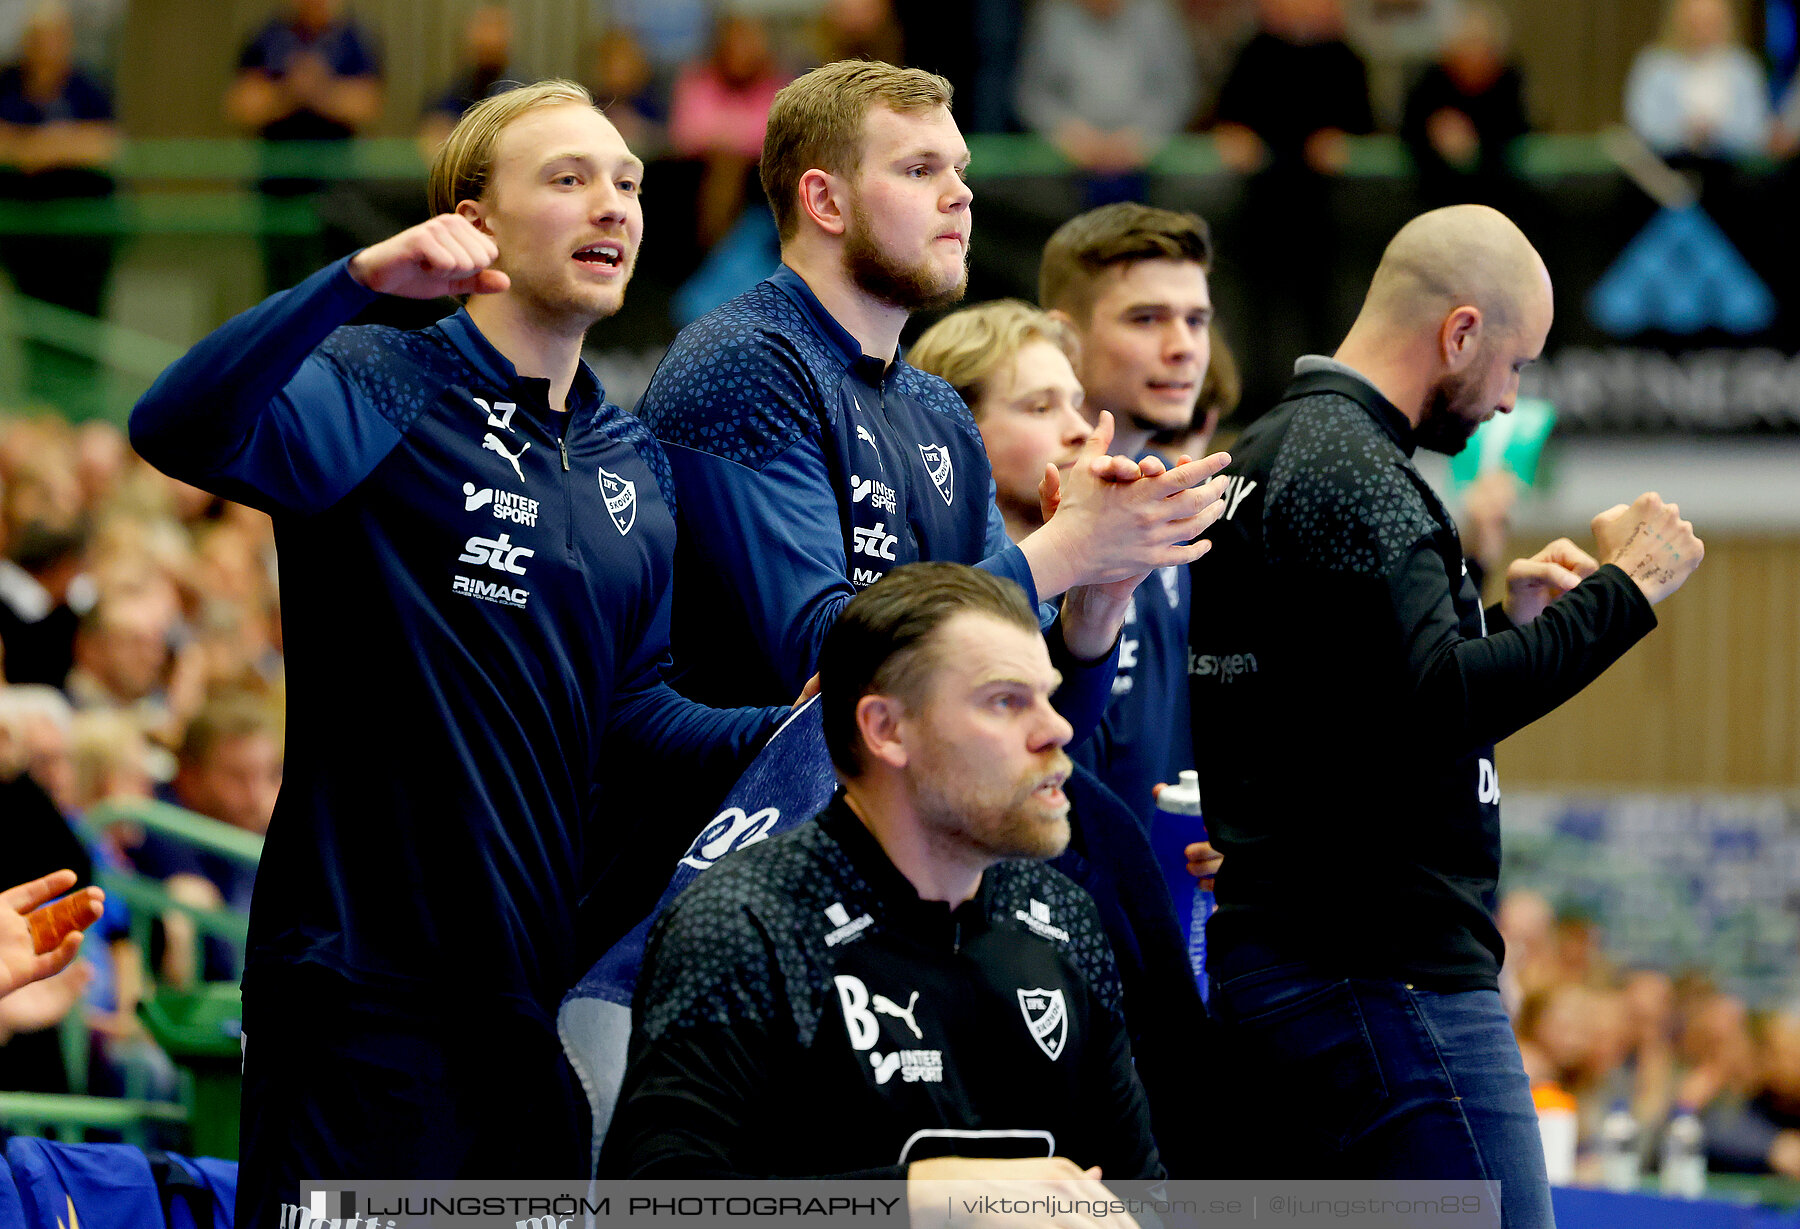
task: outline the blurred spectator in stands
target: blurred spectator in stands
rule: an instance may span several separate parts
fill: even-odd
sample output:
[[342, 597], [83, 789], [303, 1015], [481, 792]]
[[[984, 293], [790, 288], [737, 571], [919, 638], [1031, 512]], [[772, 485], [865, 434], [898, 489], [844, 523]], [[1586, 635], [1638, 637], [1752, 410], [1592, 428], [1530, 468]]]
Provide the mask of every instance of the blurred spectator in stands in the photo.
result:
[[893, 13], [900, 30], [905, 64], [944, 76], [953, 86], [953, 115], [964, 134], [1018, 131], [1014, 100], [1021, 31], [1024, 26], [1024, 0], [894, 0]]
[[1281, 287], [1281, 293], [1248, 295], [1236, 317], [1247, 335], [1260, 339], [1245, 365], [1245, 393], [1255, 407], [1272, 404], [1290, 379], [1293, 355], [1328, 351], [1343, 331], [1344, 322], [1336, 315], [1331, 272], [1342, 259], [1331, 180], [1348, 162], [1347, 134], [1369, 132], [1372, 121], [1363, 62], [1344, 40], [1341, 0], [1258, 0], [1259, 29], [1242, 49], [1220, 93], [1213, 132], [1219, 156], [1229, 169], [1248, 175], [1240, 208], [1241, 229], [1221, 245], [1253, 256], [1256, 283]]
[[[373, 124], [382, 112], [384, 93], [380, 61], [370, 35], [340, 12], [340, 0], [287, 0], [285, 10], [263, 27], [241, 51], [236, 74], [225, 98], [226, 113], [236, 125], [272, 144], [266, 160], [276, 164], [257, 186], [266, 195], [283, 198], [317, 194], [325, 181], [299, 173], [299, 167], [283, 164], [279, 145], [288, 142], [345, 142]], [[272, 287], [295, 285], [325, 260], [324, 249], [315, 234], [267, 234], [262, 242], [266, 277]]]
[[0, 502], [0, 644], [7, 654], [0, 676], [14, 683], [40, 683], [61, 687], [73, 663], [73, 645], [80, 612], [92, 598], [80, 583], [87, 541], [87, 519], [81, 506], [82, 492], [73, 467], [53, 449], [10, 472], [0, 473], [4, 494]]
[[89, 420], [76, 428], [74, 438], [74, 467], [85, 507], [91, 512], [99, 508], [112, 498], [132, 466], [132, 454], [123, 431], [111, 421]]
[[74, 815], [76, 808], [77, 781], [72, 753], [71, 732], [74, 713], [66, 698], [53, 687], [41, 684], [8, 685], [4, 690], [6, 707], [22, 752], [25, 771], [64, 816]]
[[770, 103], [790, 78], [778, 65], [771, 50], [768, 31], [760, 17], [726, 13], [718, 20], [710, 55], [683, 68], [673, 90], [669, 127], [670, 151], [677, 156], [704, 161], [698, 205], [697, 243], [708, 250], [725, 235], [741, 212], [755, 180]]
[[1734, 12], [1727, 0], [1670, 0], [1658, 43], [1639, 51], [1626, 84], [1625, 111], [1627, 122], [1660, 156], [1733, 159], [1764, 151], [1771, 117], [1766, 75], [1756, 57], [1739, 39]]
[[[87, 1020], [95, 1045], [88, 1075], [88, 1093], [116, 1096], [130, 1091], [151, 1096], [171, 1096], [178, 1081], [170, 1060], [150, 1040], [136, 1012], [144, 991], [143, 956], [130, 935], [130, 913], [122, 897], [108, 896], [103, 914], [83, 950], [95, 973], [84, 997]], [[151, 748], [135, 721], [119, 712], [95, 711], [76, 714], [71, 722], [70, 741], [74, 783], [74, 813], [81, 814], [102, 803], [152, 798]], [[128, 852], [142, 841], [142, 830], [134, 825], [112, 825], [87, 845], [98, 869], [131, 870]]]
[[1552, 980], [1549, 971], [1552, 926], [1555, 918], [1554, 910], [1544, 895], [1529, 889], [1511, 889], [1502, 897], [1496, 910], [1496, 925], [1504, 941], [1505, 953], [1499, 980], [1503, 1000], [1510, 1015], [1517, 1021], [1525, 998], [1549, 986]]
[[[179, 751], [177, 774], [161, 795], [165, 801], [257, 836], [266, 834], [282, 777], [282, 741], [280, 723], [266, 702], [255, 696], [227, 693], [211, 698], [189, 724]], [[172, 897], [195, 908], [225, 908], [248, 913], [256, 867], [149, 832], [131, 856], [140, 873], [162, 879]], [[194, 971], [182, 963], [193, 950], [193, 929], [176, 915], [163, 919], [167, 937], [164, 974], [177, 982], [190, 982]], [[226, 944], [211, 939], [205, 944], [202, 974], [207, 981], [233, 977], [241, 972], [241, 954]]]
[[1258, 28], [1256, 0], [1178, 0], [1178, 9], [1188, 32], [1196, 68], [1198, 96], [1196, 109], [1197, 127], [1210, 127], [1220, 91], [1239, 53]]
[[109, 91], [74, 60], [74, 27], [67, 9], [59, 0], [42, 0], [27, 26], [17, 62], [0, 70], [0, 158], [21, 177], [6, 184], [9, 196], [28, 199], [105, 195], [113, 186], [104, 169], [117, 151], [118, 135]]
[[1340, 0], [1258, 0], [1259, 28], [1240, 53], [1221, 92], [1213, 132], [1227, 166], [1244, 173], [1266, 165], [1303, 165], [1319, 174], [1341, 172], [1347, 159], [1344, 136], [1371, 132], [1373, 120], [1364, 63], [1345, 41]]
[[1708, 1167], [1720, 1172], [1773, 1173], [1800, 1180], [1800, 1016], [1791, 1009], [1771, 1016], [1756, 1030], [1758, 1079], [1752, 1095], [1746, 1098], [1719, 1097], [1707, 1111], [1704, 1120]]
[[172, 642], [177, 623], [177, 605], [160, 586], [106, 589], [80, 621], [74, 645], [74, 664], [64, 689], [78, 710], [109, 709], [131, 713], [148, 733], [164, 731], [170, 720], [165, 687], [172, 663]]
[[812, 49], [817, 63], [829, 63], [847, 59], [866, 59], [901, 65], [905, 53], [903, 32], [890, 0], [825, 0], [812, 29]]
[[[67, 9], [56, 0], [45, 0], [35, 11], [24, 33], [18, 62], [0, 71], [0, 197], [42, 204], [111, 196], [114, 183], [105, 169], [117, 150], [118, 134], [108, 90], [74, 62], [74, 27]], [[0, 246], [0, 259], [19, 294], [92, 317], [100, 315], [113, 258], [113, 239], [103, 229], [84, 233], [9, 234]], [[28, 395], [91, 413], [97, 365], [90, 355], [27, 339]]]
[[[8, 879], [24, 882], [66, 867], [76, 872], [79, 887], [92, 884], [92, 856], [30, 769], [42, 749], [42, 706], [35, 689], [0, 685], [0, 815], [5, 821], [5, 863]], [[0, 1032], [12, 1033], [0, 1047], [0, 1090], [66, 1093], [69, 1086], [58, 1037], [47, 1030], [72, 1010], [91, 975], [85, 964], [77, 964], [78, 973], [67, 973], [30, 1019], [0, 1023]]]
[[1087, 207], [1142, 196], [1141, 172], [1162, 146], [1191, 120], [1197, 94], [1196, 76], [1187, 38], [1167, 0], [1045, 0], [1031, 16], [1021, 49], [1017, 84], [1017, 111], [1028, 128], [1048, 140], [1088, 177]]
[[1490, 0], [1468, 0], [1435, 62], [1428, 66], [1407, 94], [1400, 131], [1419, 172], [1422, 203], [1431, 207], [1469, 201], [1506, 207], [1512, 178], [1507, 158], [1510, 145], [1529, 130], [1521, 73], [1510, 61], [1505, 14]]
[[458, 76], [428, 107], [422, 118], [418, 138], [421, 149], [428, 162], [464, 112], [477, 102], [509, 84], [519, 84], [509, 79], [513, 34], [513, 19], [510, 10], [500, 4], [482, 4], [471, 12], [464, 26]]
[[1378, 126], [1389, 131], [1398, 125], [1406, 86], [1432, 61], [1451, 34], [1465, 0], [1346, 0], [1346, 38], [1364, 59], [1369, 75], [1371, 99]]
[[378, 119], [383, 103], [381, 68], [372, 40], [359, 26], [341, 14], [338, 0], [290, 0], [285, 13], [266, 24], [243, 50], [226, 101], [228, 114], [239, 126], [267, 140], [342, 140], [354, 136]]
[[155, 784], [150, 771], [150, 748], [141, 728], [128, 717], [112, 711], [90, 711], [72, 715], [70, 740], [75, 810], [82, 811], [102, 802], [152, 798]]
[[650, 158], [662, 152], [667, 142], [666, 126], [668, 117], [665, 91], [658, 87], [653, 65], [630, 30], [615, 25], [595, 41], [589, 85], [595, 100], [632, 150], [641, 157]]
[[[650, 87], [659, 101], [656, 110], [665, 114], [674, 78], [683, 66], [703, 56], [714, 24], [715, 0], [610, 0], [607, 33], [621, 32], [629, 38], [651, 70]], [[607, 102], [607, 95], [596, 95], [597, 101]]]
[[1677, 1001], [1681, 1004], [1677, 1049], [1678, 1073], [1673, 1102], [1705, 1111], [1742, 1102], [1754, 1093], [1757, 1079], [1756, 1051], [1745, 1003], [1735, 996], [1722, 993], [1702, 980], [1677, 989]]
[[1545, 1082], [1557, 1084], [1577, 1099], [1578, 1147], [1585, 1151], [1597, 1140], [1601, 1121], [1616, 1100], [1632, 1098], [1631, 1076], [1623, 1064], [1631, 1046], [1626, 1009], [1621, 993], [1615, 990], [1564, 982], [1528, 998], [1516, 1025], [1526, 1072], [1534, 1085]]
[[[1625, 977], [1621, 992], [1626, 1015], [1629, 1044], [1627, 1063], [1632, 1078], [1631, 1111], [1640, 1124], [1657, 1124], [1667, 1119], [1674, 1096], [1675, 1066], [1675, 1000], [1672, 980], [1664, 972], [1637, 968]], [[1652, 1154], [1651, 1132], [1645, 1131], [1640, 1139], [1641, 1160], [1647, 1162]]]

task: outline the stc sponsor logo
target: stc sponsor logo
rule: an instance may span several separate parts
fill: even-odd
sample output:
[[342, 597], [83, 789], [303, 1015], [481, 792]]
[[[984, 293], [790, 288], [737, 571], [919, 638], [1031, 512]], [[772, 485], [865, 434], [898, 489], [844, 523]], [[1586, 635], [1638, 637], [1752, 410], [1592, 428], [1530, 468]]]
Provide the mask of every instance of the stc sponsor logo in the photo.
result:
[[856, 554], [892, 561], [896, 559], [893, 548], [897, 541], [897, 536], [885, 532], [885, 522], [877, 522], [872, 528], [852, 527], [854, 550]]
[[515, 575], [524, 575], [527, 569], [520, 560], [532, 557], [535, 553], [534, 549], [512, 545], [509, 534], [504, 533], [494, 540], [473, 535], [465, 543], [464, 553], [458, 556], [458, 562], [487, 567]]
[[882, 1035], [877, 1013], [893, 1017], [905, 1025], [914, 1038], [922, 1040], [923, 1034], [914, 1016], [918, 1004], [919, 992], [912, 992], [904, 1009], [892, 999], [880, 994], [871, 995], [864, 982], [857, 976], [839, 974], [833, 978], [837, 990], [849, 1040], [854, 1050], [866, 1053], [877, 1085], [885, 1085], [898, 1073], [905, 1083], [925, 1082], [942, 1083], [943, 1063], [941, 1049], [897, 1049], [884, 1054], [875, 1048]]

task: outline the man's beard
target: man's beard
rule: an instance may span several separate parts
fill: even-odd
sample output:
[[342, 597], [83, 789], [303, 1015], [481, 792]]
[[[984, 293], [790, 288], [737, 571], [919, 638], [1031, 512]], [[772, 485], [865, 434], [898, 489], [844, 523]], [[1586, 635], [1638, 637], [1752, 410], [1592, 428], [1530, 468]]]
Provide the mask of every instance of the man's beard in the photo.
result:
[[1066, 756], [1016, 785], [1008, 798], [998, 798], [986, 791], [968, 791], [955, 798], [940, 788], [942, 781], [938, 774], [922, 774], [915, 801], [923, 825], [938, 837], [979, 852], [991, 860], [1022, 859], [1045, 860], [1060, 855], [1068, 845], [1071, 833], [1066, 809], [1060, 818], [1048, 822], [1032, 796], [1048, 774], [1071, 771]]
[[1415, 437], [1417, 447], [1452, 456], [1462, 452], [1480, 423], [1463, 416], [1473, 402], [1469, 394], [1476, 382], [1466, 376], [1446, 374], [1435, 383], [1429, 392]]
[[844, 256], [846, 268], [854, 283], [872, 297], [911, 313], [949, 306], [963, 297], [967, 281], [967, 251], [960, 275], [952, 286], [946, 287], [933, 280], [934, 268], [924, 261], [911, 266], [905, 265], [881, 247], [875, 239], [874, 230], [859, 200], [853, 205], [845, 242]]

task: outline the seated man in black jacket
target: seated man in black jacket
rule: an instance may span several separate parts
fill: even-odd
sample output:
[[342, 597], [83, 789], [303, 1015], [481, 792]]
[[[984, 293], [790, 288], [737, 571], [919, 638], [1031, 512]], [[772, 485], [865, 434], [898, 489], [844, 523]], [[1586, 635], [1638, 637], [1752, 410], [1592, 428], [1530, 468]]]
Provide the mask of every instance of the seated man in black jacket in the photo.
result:
[[814, 822], [738, 854], [707, 873], [662, 916], [648, 944], [620, 1107], [601, 1155], [602, 1173], [639, 1177], [988, 1177], [1067, 1182], [1077, 1195], [1099, 1177], [1157, 1179], [1163, 1172], [1124, 1030], [1114, 964], [1092, 901], [1069, 881], [1040, 864], [1067, 844], [1068, 724], [1048, 702], [1059, 681], [1024, 593], [1011, 582], [963, 565], [935, 562], [903, 566], [850, 601], [825, 642], [820, 663], [825, 737], [844, 789]]

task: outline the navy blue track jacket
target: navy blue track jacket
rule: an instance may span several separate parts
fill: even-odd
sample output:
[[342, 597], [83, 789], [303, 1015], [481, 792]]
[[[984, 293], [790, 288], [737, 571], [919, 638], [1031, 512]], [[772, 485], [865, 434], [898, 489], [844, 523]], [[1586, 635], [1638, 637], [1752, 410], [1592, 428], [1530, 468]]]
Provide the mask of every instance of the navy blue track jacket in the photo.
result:
[[[1037, 593], [1025, 555], [1009, 539], [994, 500], [991, 469], [973, 417], [948, 383], [894, 358], [891, 364], [867, 355], [795, 271], [786, 267], [682, 331], [662, 361], [637, 410], [668, 450], [682, 497], [673, 633], [676, 678], [686, 692], [712, 703], [768, 702], [795, 694], [813, 673], [825, 635], [854, 594], [908, 561], [942, 560], [975, 565], [1017, 582], [1035, 604]], [[1113, 656], [1091, 664], [1073, 661], [1058, 630], [1047, 637], [1052, 657], [1065, 680], [1054, 701], [1081, 738], [1098, 723], [1116, 669]], [[1056, 611], [1040, 608], [1046, 627]]]
[[462, 1001], [512, 1002], [547, 1019], [584, 966], [572, 922], [582, 887], [609, 866], [611, 824], [598, 756], [625, 750], [641, 773], [726, 784], [783, 710], [710, 711], [678, 696], [661, 679], [675, 531], [669, 475], [662, 450], [634, 418], [609, 404], [591, 370], [580, 368], [564, 414], [548, 409], [548, 380], [522, 378], [462, 312], [418, 332], [342, 325], [374, 299], [339, 262], [227, 323], [161, 375], [131, 417], [133, 445], [163, 471], [272, 514], [279, 551], [289, 690], [287, 765], [253, 902], [246, 979], [309, 961], [361, 984], [423, 994], [453, 984]]

